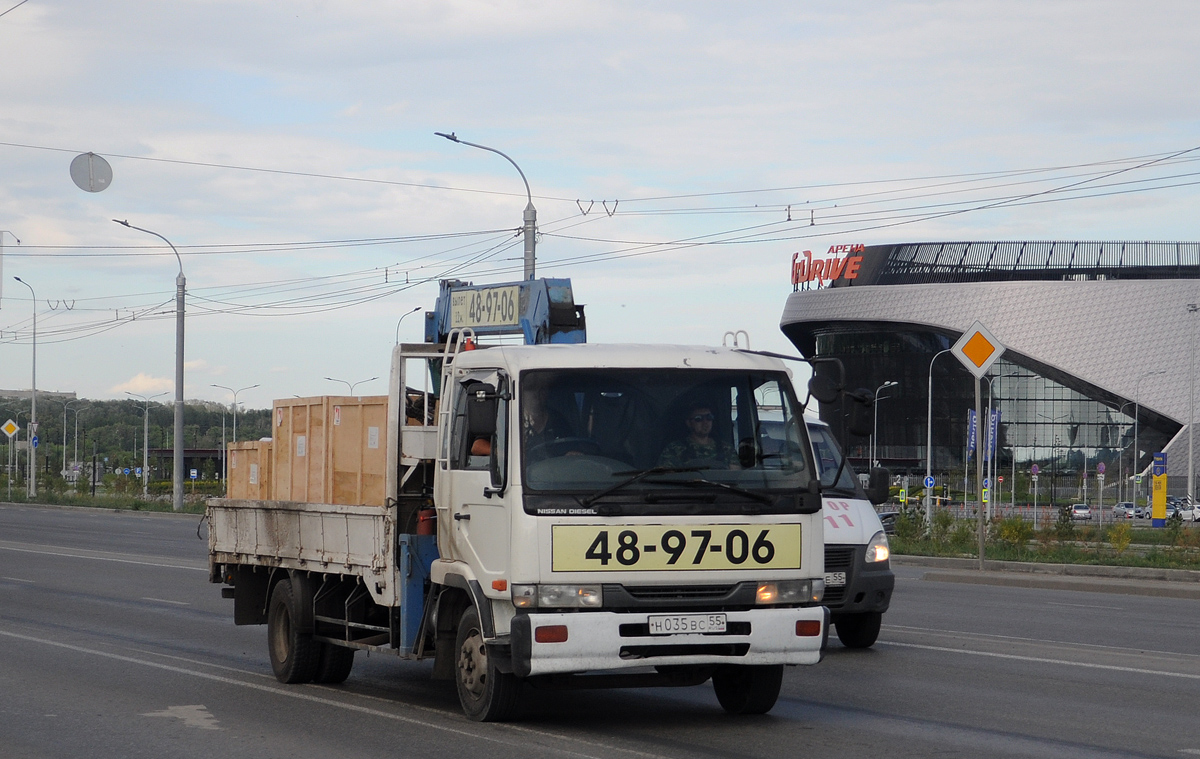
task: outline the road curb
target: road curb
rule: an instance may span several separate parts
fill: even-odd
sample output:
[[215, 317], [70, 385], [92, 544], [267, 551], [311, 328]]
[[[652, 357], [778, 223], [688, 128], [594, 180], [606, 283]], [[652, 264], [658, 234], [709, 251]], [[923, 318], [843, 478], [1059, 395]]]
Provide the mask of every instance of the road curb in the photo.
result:
[[1200, 571], [1135, 567], [1120, 567], [1089, 565], [1073, 565], [1020, 562], [985, 561], [985, 570], [979, 571], [977, 559], [961, 558], [899, 556], [893, 555], [891, 559], [893, 566], [924, 567], [938, 571], [925, 572], [922, 578], [926, 581], [1095, 592], [1179, 598], [1200, 600]]

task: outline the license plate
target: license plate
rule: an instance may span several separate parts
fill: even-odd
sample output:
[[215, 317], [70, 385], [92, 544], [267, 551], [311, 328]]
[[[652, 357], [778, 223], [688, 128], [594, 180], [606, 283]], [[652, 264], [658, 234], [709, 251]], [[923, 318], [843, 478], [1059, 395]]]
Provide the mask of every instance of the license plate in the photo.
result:
[[653, 635], [698, 634], [709, 633], [726, 633], [727, 622], [725, 613], [715, 614], [658, 615], [648, 617], [649, 633]]
[[844, 572], [825, 573], [825, 585], [828, 587], [835, 587], [844, 586], [846, 583], [846, 573]]
[[552, 570], [556, 572], [599, 571], [728, 570], [797, 569], [801, 567], [801, 524], [677, 525], [656, 525], [641, 524], [628, 526], [592, 525], [552, 525]]

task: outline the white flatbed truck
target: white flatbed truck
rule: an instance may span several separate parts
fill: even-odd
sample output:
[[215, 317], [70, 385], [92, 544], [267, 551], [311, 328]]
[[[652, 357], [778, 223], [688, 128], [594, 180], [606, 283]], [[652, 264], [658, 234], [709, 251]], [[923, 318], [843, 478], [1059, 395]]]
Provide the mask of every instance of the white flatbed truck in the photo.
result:
[[[214, 501], [209, 506], [210, 576], [234, 602], [235, 624], [267, 624], [269, 654], [277, 678], [285, 682], [341, 682], [349, 676], [357, 649], [391, 653], [407, 658], [433, 658], [433, 677], [455, 680], [464, 712], [476, 720], [502, 720], [514, 712], [523, 686], [558, 687], [699, 684], [711, 679], [720, 704], [731, 713], [765, 713], [777, 700], [784, 665], [817, 664], [828, 637], [829, 613], [821, 604], [824, 577], [820, 482], [803, 416], [785, 369], [778, 360], [725, 348], [601, 345], [541, 345], [462, 350], [470, 335], [459, 334], [448, 345], [403, 344], [394, 348], [387, 437], [390, 499], [384, 507], [265, 501]], [[407, 417], [409, 363], [441, 362], [434, 412]], [[686, 416], [707, 417], [718, 444], [710, 457], [664, 462], [664, 452], [688, 434]], [[768, 451], [761, 445], [759, 420], [784, 422], [785, 444]], [[436, 512], [436, 535], [415, 534], [430, 505]]]

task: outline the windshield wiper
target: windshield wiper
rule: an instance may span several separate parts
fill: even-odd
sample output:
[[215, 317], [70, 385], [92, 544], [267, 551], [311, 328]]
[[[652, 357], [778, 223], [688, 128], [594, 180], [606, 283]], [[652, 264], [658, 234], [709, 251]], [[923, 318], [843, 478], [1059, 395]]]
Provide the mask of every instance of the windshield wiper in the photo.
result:
[[627, 475], [633, 475], [626, 479], [578, 501], [583, 507], [589, 507], [598, 500], [610, 494], [642, 480], [651, 475], [702, 471], [704, 467], [679, 467], [658, 466], [643, 470], [634, 470], [614, 473], [614, 476]]
[[667, 484], [697, 487], [709, 487], [719, 489], [746, 497], [768, 505], [774, 503], [774, 499], [769, 496], [726, 483], [702, 478], [696, 478], [687, 480], [672, 480], [652, 481], [656, 484]]

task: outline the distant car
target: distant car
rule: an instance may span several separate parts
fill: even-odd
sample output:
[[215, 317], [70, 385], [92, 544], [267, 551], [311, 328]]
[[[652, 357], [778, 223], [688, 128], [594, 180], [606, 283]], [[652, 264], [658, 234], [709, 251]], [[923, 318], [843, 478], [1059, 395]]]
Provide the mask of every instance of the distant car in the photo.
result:
[[1148, 518], [1150, 514], [1150, 510], [1149, 507], [1141, 506], [1140, 505], [1135, 507], [1134, 516], [1139, 519], [1144, 518]]
[[895, 525], [898, 512], [894, 511], [888, 511], [886, 512], [880, 512], [878, 515], [884, 529], [885, 534], [890, 535], [895, 535]]
[[1079, 521], [1086, 520], [1090, 521], [1092, 517], [1090, 507], [1086, 504], [1074, 504], [1071, 508], [1071, 519]]
[[1114, 507], [1113, 514], [1115, 518], [1118, 517], [1133, 518], [1135, 513], [1135, 508], [1133, 502], [1119, 502]]

